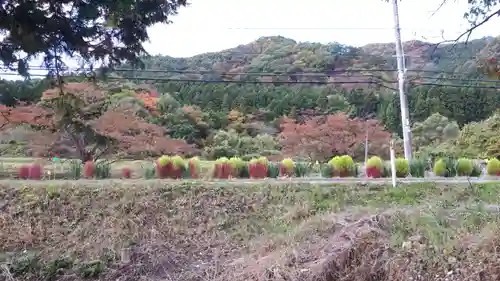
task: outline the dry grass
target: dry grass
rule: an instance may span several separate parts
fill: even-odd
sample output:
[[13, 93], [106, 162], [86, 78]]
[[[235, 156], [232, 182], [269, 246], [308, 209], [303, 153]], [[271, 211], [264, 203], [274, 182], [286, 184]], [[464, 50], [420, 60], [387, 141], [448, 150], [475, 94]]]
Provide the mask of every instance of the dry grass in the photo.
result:
[[396, 189], [370, 189], [362, 186], [260, 185], [233, 185], [221, 187], [198, 184], [151, 182], [147, 185], [109, 186], [105, 187], [85, 184], [11, 186], [0, 186], [0, 280], [81, 280], [91, 278], [106, 280], [187, 280], [354, 280], [498, 280], [500, 261], [496, 255], [497, 247], [498, 219], [496, 207], [500, 190], [496, 185], [464, 186], [418, 184]]

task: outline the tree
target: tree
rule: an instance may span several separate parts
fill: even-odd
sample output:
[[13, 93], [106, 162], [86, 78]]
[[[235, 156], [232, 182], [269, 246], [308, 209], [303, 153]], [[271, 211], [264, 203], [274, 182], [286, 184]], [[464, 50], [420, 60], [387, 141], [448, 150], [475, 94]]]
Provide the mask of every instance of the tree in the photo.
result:
[[437, 145], [442, 142], [451, 139], [457, 138], [460, 132], [459, 126], [456, 122], [452, 121], [438, 113], [434, 113], [434, 114], [428, 117], [425, 121], [421, 122], [417, 122], [412, 126], [413, 141], [416, 150], [417, 150], [425, 146], [433, 145]]
[[58, 88], [47, 90], [43, 95], [40, 103], [29, 108], [30, 110], [43, 112], [43, 118], [17, 119], [8, 119], [10, 116], [19, 116], [25, 108], [19, 107], [9, 109], [10, 114], [6, 117], [12, 124], [23, 124], [38, 125], [34, 130], [39, 136], [33, 138], [29, 145], [38, 152], [48, 154], [52, 152], [60, 154], [74, 154], [83, 161], [94, 160], [105, 154], [134, 156], [140, 154], [160, 154], [195, 153], [194, 149], [183, 141], [170, 139], [163, 128], [146, 122], [139, 117], [134, 111], [121, 107], [110, 107], [111, 94], [101, 87], [90, 83], [67, 83], [62, 89]]
[[378, 121], [374, 120], [351, 119], [343, 113], [325, 116], [327, 118], [315, 117], [311, 118], [302, 123], [298, 123], [294, 120], [289, 118], [283, 118], [281, 125], [281, 131], [279, 138], [283, 153], [288, 156], [298, 156], [307, 157], [313, 160], [324, 160], [330, 158], [335, 155], [350, 155], [354, 158], [360, 159], [363, 155], [360, 150], [364, 144], [367, 132], [370, 140], [370, 152], [375, 155], [386, 156], [388, 153], [388, 146], [391, 135], [389, 132], [385, 131]]
[[126, 60], [136, 65], [140, 62], [139, 58], [146, 53], [142, 45], [148, 38], [147, 28], [157, 23], [169, 23], [170, 16], [176, 14], [180, 6], [187, 6], [187, 0], [176, 0], [154, 1], [149, 0], [117, 1], [92, 0], [82, 1], [65, 0], [61, 1], [47, 0], [5, 0], [0, 7], [0, 31], [2, 35], [0, 47], [0, 58], [4, 64], [17, 70], [22, 75], [28, 75], [28, 64], [31, 59], [41, 55], [44, 61], [45, 66], [58, 70], [63, 64], [62, 59], [63, 55], [81, 59], [90, 64], [98, 62], [114, 65]]

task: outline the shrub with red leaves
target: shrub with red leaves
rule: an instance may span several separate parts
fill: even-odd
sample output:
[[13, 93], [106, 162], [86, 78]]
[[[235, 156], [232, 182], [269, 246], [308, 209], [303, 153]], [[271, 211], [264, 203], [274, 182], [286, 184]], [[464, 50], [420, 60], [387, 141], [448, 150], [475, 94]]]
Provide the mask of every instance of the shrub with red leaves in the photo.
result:
[[367, 167], [366, 169], [366, 173], [367, 177], [374, 178], [380, 178], [382, 176], [382, 172], [379, 168], [375, 167]]
[[18, 175], [20, 179], [28, 179], [30, 175], [30, 166], [26, 165], [21, 165], [23, 166], [19, 167], [18, 174], [20, 175]]
[[248, 165], [249, 173], [251, 178], [259, 179], [266, 178], [267, 176], [268, 170], [266, 165], [262, 163], [252, 163]]
[[94, 162], [92, 161], [86, 161], [84, 165], [84, 176], [87, 178], [93, 178], [95, 175], [96, 171], [96, 167]]
[[229, 163], [216, 163], [214, 166], [214, 173], [213, 177], [215, 178], [222, 179], [228, 179], [232, 177], [233, 172], [233, 168], [231, 164]]
[[132, 173], [130, 168], [129, 168], [126, 167], [122, 169], [122, 171], [123, 177], [129, 179], [127, 178], [131, 178], [131, 175]]
[[43, 169], [41, 165], [39, 164], [33, 164], [29, 166], [29, 179], [34, 180], [41, 180], [43, 173]]

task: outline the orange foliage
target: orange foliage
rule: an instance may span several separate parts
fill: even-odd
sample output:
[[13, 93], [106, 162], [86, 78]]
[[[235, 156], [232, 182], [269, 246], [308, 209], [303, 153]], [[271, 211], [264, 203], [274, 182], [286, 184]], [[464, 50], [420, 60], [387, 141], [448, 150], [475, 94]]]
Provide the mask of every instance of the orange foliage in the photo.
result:
[[[128, 155], [135, 155], [143, 153], [160, 155], [165, 154], [193, 154], [197, 150], [183, 140], [172, 139], [165, 135], [165, 131], [162, 127], [146, 122], [132, 112], [122, 109], [114, 109], [105, 112], [97, 118], [89, 120], [86, 114], [95, 110], [92, 106], [103, 102], [107, 95], [106, 91], [91, 83], [68, 83], [63, 86], [63, 95], [70, 94], [76, 96], [81, 99], [82, 103], [71, 104], [72, 110], [76, 113], [72, 117], [73, 122], [77, 121], [90, 126], [95, 133], [114, 140], [112, 148], [107, 150], [109, 154], [118, 152]], [[39, 105], [21, 105], [11, 108], [0, 106], [0, 128], [8, 128], [23, 124], [37, 125], [42, 126], [41, 130], [31, 132], [29, 150], [38, 155], [45, 155], [55, 151], [60, 154], [75, 153], [83, 159], [90, 149], [96, 145], [92, 135], [84, 136], [82, 132], [77, 130], [71, 125], [59, 123], [61, 117], [51, 110]], [[48, 90], [43, 93], [42, 101], [50, 104], [50, 100], [59, 97], [61, 90], [56, 88]], [[140, 96], [146, 106], [156, 108], [156, 98], [145, 94]]]
[[145, 92], [141, 92], [141, 93], [136, 94], [136, 98], [142, 101], [143, 102], [145, 107], [153, 114], [157, 114], [157, 106], [159, 99], [158, 97], [153, 96], [149, 93]]
[[172, 139], [165, 135], [165, 131], [162, 127], [142, 121], [140, 118], [129, 112], [121, 111], [109, 111], [105, 113], [93, 123], [95, 129], [97, 133], [108, 136], [116, 140], [118, 143], [119, 150], [127, 152], [131, 154], [135, 154], [147, 152], [156, 152], [156, 154], [178, 154], [193, 153], [195, 149], [182, 140]]
[[375, 120], [350, 119], [343, 112], [325, 117], [317, 117], [309, 119], [302, 123], [298, 123], [294, 120], [289, 118], [283, 118], [281, 125], [282, 132], [279, 135], [283, 153], [287, 156], [301, 156], [308, 157], [315, 160], [327, 159], [335, 155], [341, 155], [345, 154], [353, 156], [354, 158], [359, 157], [364, 145], [366, 132], [368, 132], [370, 154], [384, 156], [388, 153], [388, 146], [391, 135], [389, 132], [385, 131], [379, 122]]

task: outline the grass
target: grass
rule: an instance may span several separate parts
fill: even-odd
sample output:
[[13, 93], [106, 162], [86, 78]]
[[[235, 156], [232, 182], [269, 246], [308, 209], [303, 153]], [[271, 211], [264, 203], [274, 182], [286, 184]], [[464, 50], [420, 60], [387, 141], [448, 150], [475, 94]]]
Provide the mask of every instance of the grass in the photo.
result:
[[146, 184], [96, 186], [83, 181], [56, 185], [0, 186], [0, 279], [11, 280], [82, 280], [93, 278], [105, 280], [194, 280], [403, 280], [420, 275], [425, 280], [439, 280], [436, 276], [460, 268], [454, 280], [464, 280], [478, 270], [495, 270], [499, 265], [495, 252], [498, 227], [497, 206], [500, 194], [499, 184], [467, 185], [436, 185], [428, 183], [413, 184], [399, 188], [346, 185], [317, 186], [306, 184], [274, 185], [211, 185], [200, 183], [168, 183], [157, 181]]

